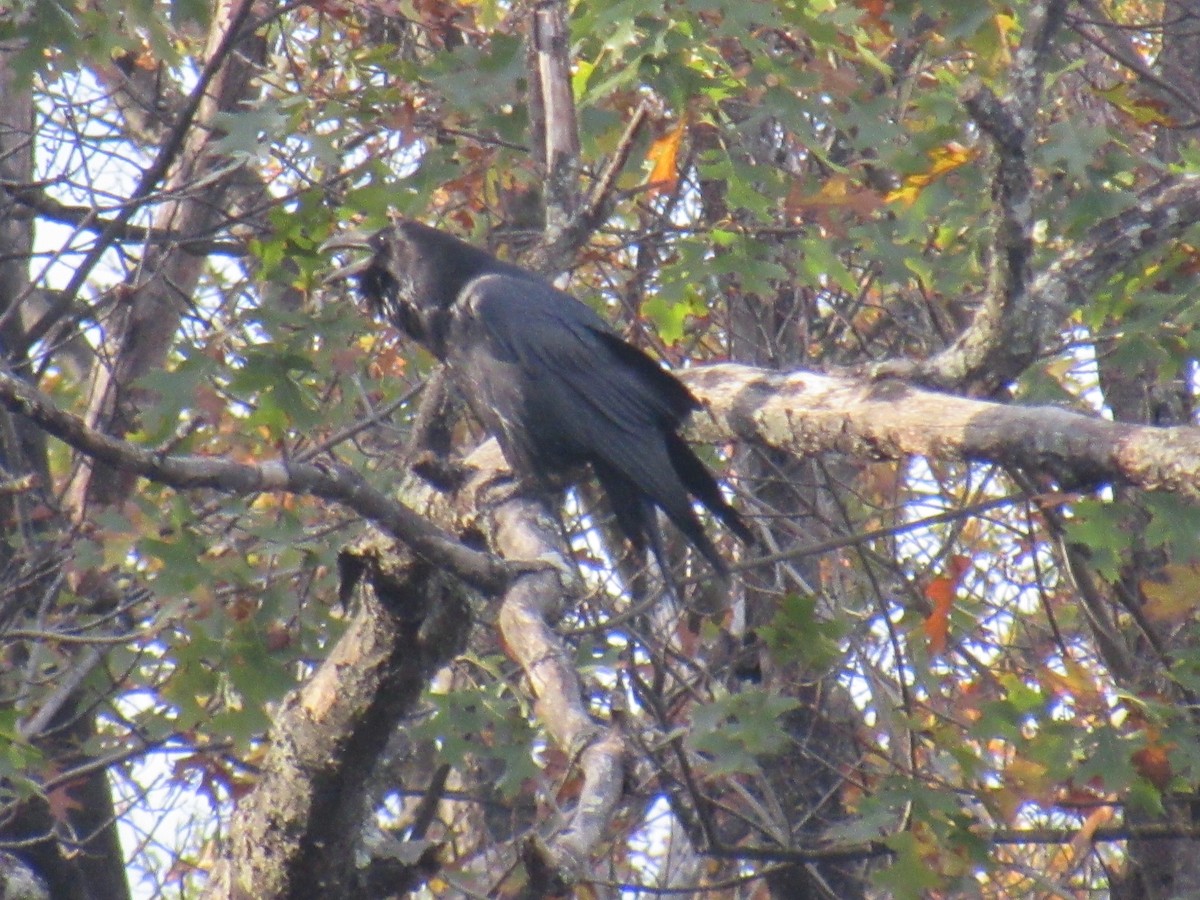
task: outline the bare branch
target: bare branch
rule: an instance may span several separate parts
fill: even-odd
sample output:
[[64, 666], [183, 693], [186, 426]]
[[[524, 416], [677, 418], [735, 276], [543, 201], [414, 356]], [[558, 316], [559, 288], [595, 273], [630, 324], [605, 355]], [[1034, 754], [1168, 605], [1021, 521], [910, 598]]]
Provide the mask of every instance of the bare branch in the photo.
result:
[[1167, 99], [1171, 104], [1190, 113], [1194, 122], [1200, 119], [1200, 103], [1184, 88], [1168, 79], [1161, 77], [1140, 55], [1128, 31], [1115, 24], [1107, 11], [1094, 0], [1080, 0], [1079, 5], [1090, 19], [1079, 15], [1068, 16], [1068, 22], [1073, 30], [1098, 49], [1136, 74], [1144, 86]]
[[26, 347], [14, 356], [21, 356], [27, 348], [45, 336], [53, 325], [67, 312], [96, 264], [140, 208], [138, 201], [147, 197], [167, 174], [182, 148], [211, 85], [238, 41], [254, 5], [253, 0], [241, 0], [240, 5], [230, 18], [227, 27], [209, 55], [193, 89], [153, 161], [144, 171], [128, 201], [103, 230], [51, 307], [28, 332]]
[[189, 237], [173, 230], [142, 226], [101, 217], [90, 207], [64, 204], [39, 189], [8, 183], [0, 183], [0, 189], [9, 191], [17, 203], [31, 210], [46, 219], [103, 235], [107, 233], [113, 242], [128, 241], [143, 243], [178, 243], [181, 249], [197, 255], [220, 255], [238, 258], [248, 256], [248, 249], [241, 242]]
[[691, 438], [721, 442], [738, 438], [802, 454], [836, 450], [864, 459], [898, 459], [913, 454], [944, 458], [998, 462], [1050, 475], [1066, 488], [1116, 482], [1200, 499], [1200, 428], [1139, 426], [1096, 418], [1053, 407], [1018, 407], [921, 390], [895, 381], [881, 382], [804, 372], [779, 374], [729, 363], [681, 371], [679, 375], [709, 409], [691, 419]]
[[893, 376], [936, 387], [950, 388], [974, 381], [994, 388], [1011, 381], [1047, 347], [1055, 326], [1075, 310], [1090, 302], [1092, 292], [1143, 254], [1180, 238], [1200, 221], [1200, 176], [1184, 175], [1164, 178], [1143, 192], [1128, 209], [1096, 224], [1085, 237], [1031, 279], [1019, 315], [1000, 314], [987, 302], [977, 318], [950, 348], [926, 362], [890, 361], [868, 368], [874, 378]]
[[540, 0], [534, 8], [530, 25], [530, 38], [537, 66], [537, 77], [541, 92], [541, 107], [544, 112], [545, 194], [548, 233], [554, 238], [572, 219], [578, 200], [577, 182], [580, 165], [580, 148], [572, 87], [566, 4], [560, 0]]
[[[889, 855], [893, 852], [882, 840], [850, 844], [832, 844], [826, 847], [809, 849], [789, 849], [748, 847], [722, 848], [711, 855], [737, 859], [766, 861], [809, 862], [824, 860], [865, 859]], [[1097, 827], [1091, 835], [1090, 844], [1114, 841], [1135, 840], [1149, 840], [1200, 839], [1200, 828], [1184, 824], [1147, 823]], [[1001, 828], [997, 829], [976, 829], [973, 834], [983, 843], [995, 845], [1040, 844], [1070, 844], [1079, 838], [1080, 828], [1037, 828], [1019, 829]]]
[[471, 549], [400, 502], [373, 488], [359, 473], [341, 466], [330, 467], [279, 460], [254, 466], [212, 457], [164, 455], [90, 429], [80, 418], [57, 408], [47, 396], [9, 373], [0, 373], [0, 405], [39, 424], [44, 430], [89, 457], [124, 471], [179, 489], [210, 488], [238, 496], [273, 490], [306, 494], [341, 503], [402, 541], [431, 563], [451, 569], [468, 582], [490, 592], [499, 589], [508, 582], [508, 569], [492, 556]]
[[643, 100], [635, 110], [612, 157], [604, 168], [588, 196], [587, 202], [578, 217], [590, 228], [596, 228], [606, 216], [616, 182], [631, 155], [634, 143], [644, 124], [649, 112], [649, 103]]
[[[586, 873], [591, 853], [603, 840], [623, 794], [625, 741], [617, 727], [603, 728], [588, 714], [574, 658], [550, 624], [557, 618], [563, 593], [561, 574], [572, 583], [577, 576], [552, 515], [538, 500], [516, 497], [500, 505], [495, 512], [495, 540], [497, 549], [509, 559], [535, 559], [553, 561], [555, 569], [520, 576], [507, 592], [498, 614], [498, 625], [511, 655], [522, 666], [536, 700], [536, 713], [554, 744], [581, 769], [583, 784], [565, 826], [544, 844], [539, 841], [532, 850], [553, 876], [570, 885]], [[503, 466], [502, 458], [496, 453], [491, 464]], [[471, 460], [478, 465], [483, 458], [478, 452]]]

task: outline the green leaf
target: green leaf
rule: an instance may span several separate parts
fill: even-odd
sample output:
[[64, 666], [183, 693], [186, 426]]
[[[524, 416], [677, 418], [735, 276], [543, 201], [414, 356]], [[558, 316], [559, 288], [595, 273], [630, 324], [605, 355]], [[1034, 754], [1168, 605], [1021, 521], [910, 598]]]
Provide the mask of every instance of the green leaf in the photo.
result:
[[841, 642], [847, 631], [847, 623], [818, 614], [818, 599], [812, 595], [788, 594], [783, 598], [769, 623], [759, 628], [758, 632], [776, 660], [781, 663], [802, 662], [808, 671], [825, 671], [842, 657]]
[[710, 702], [693, 708], [687, 742], [691, 749], [709, 757], [708, 769], [714, 774], [754, 773], [760, 771], [759, 758], [784, 752], [791, 744], [791, 738], [779, 721], [780, 717], [800, 706], [799, 702], [793, 698], [770, 693], [758, 688], [750, 688], [740, 692], [720, 695]]
[[1071, 510], [1071, 517], [1066, 526], [1066, 532], [1069, 540], [1086, 548], [1091, 564], [1106, 578], [1117, 579], [1120, 568], [1131, 546], [1129, 527], [1129, 510], [1119, 504], [1097, 500], [1085, 500], [1075, 503]]
[[1131, 784], [1125, 796], [1126, 803], [1132, 811], [1156, 817], [1166, 816], [1162, 793], [1152, 784], [1144, 778], [1137, 778]]
[[1168, 549], [1170, 559], [1176, 564], [1185, 564], [1200, 561], [1200, 507], [1178, 495], [1165, 493], [1149, 493], [1143, 499], [1144, 508], [1151, 514], [1144, 531], [1144, 539], [1149, 547], [1164, 547]]
[[256, 108], [237, 112], [219, 112], [213, 115], [214, 126], [225, 133], [214, 143], [218, 151], [232, 157], [257, 158], [275, 136], [284, 132], [288, 119], [274, 104], [264, 104]]
[[888, 896], [894, 900], [923, 900], [929, 892], [942, 886], [944, 880], [922, 859], [921, 846], [911, 832], [900, 832], [888, 838], [886, 842], [895, 854], [890, 865], [874, 873], [871, 880], [876, 885], [888, 891]]
[[533, 758], [533, 745], [535, 734], [525, 714], [503, 688], [491, 686], [477, 689], [465, 689], [430, 695], [429, 699], [433, 712], [427, 719], [410, 729], [413, 739], [434, 741], [438, 745], [441, 759], [455, 765], [461, 765], [470, 757], [495, 760], [502, 763], [503, 769], [494, 786], [503, 794], [511, 798], [517, 794], [526, 780], [537, 774], [537, 767]]

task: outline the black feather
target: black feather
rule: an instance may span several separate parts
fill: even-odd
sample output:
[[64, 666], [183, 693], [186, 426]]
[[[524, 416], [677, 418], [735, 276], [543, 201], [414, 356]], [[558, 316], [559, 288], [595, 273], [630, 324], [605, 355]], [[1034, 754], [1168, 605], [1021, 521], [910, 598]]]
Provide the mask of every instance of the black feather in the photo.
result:
[[370, 241], [375, 256], [361, 276], [361, 288], [373, 311], [389, 320], [444, 361], [477, 417], [498, 442], [517, 475], [549, 483], [575, 477], [589, 464], [613, 508], [618, 527], [639, 553], [649, 548], [668, 575], [655, 509], [661, 509], [720, 575], [729, 572], [691, 506], [693, 496], [745, 542], [752, 533], [722, 494], [713, 476], [678, 434], [683, 421], [701, 405], [682, 383], [644, 353], [621, 339], [592, 309], [532, 272], [502, 261], [443, 232], [411, 221], [379, 231]]

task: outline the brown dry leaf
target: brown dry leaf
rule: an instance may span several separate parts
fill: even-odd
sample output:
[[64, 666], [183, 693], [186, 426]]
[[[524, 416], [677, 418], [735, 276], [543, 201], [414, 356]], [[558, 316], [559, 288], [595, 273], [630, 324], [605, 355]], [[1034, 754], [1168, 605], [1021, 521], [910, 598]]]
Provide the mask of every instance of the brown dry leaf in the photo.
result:
[[1168, 754], [1174, 745], [1155, 742], [1131, 754], [1131, 761], [1135, 770], [1140, 775], [1160, 790], [1165, 790], [1174, 775]]
[[82, 783], [78, 780], [74, 780], [53, 789], [46, 794], [46, 800], [47, 808], [53, 820], [62, 823], [70, 822], [70, 814], [85, 807], [70, 793], [72, 788], [77, 787]]

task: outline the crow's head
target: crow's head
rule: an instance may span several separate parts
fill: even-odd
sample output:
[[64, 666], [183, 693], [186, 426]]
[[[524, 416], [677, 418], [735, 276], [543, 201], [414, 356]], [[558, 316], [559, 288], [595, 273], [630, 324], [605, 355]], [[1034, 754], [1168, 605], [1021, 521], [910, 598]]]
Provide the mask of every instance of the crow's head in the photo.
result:
[[445, 356], [445, 340], [451, 308], [465, 285], [474, 278], [502, 265], [492, 256], [450, 235], [416, 222], [404, 221], [385, 228], [368, 237], [352, 233], [338, 236], [322, 245], [325, 250], [365, 250], [370, 256], [335, 271], [325, 280], [330, 281], [357, 277], [359, 289], [373, 315], [386, 319], [440, 358]]

